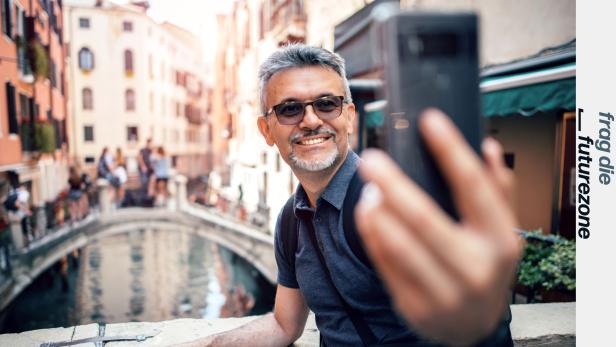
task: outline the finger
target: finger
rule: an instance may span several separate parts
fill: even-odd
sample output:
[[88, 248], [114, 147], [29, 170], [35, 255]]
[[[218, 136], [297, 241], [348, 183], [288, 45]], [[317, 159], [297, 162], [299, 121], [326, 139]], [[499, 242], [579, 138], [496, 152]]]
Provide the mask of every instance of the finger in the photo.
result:
[[[375, 238], [376, 233], [371, 233], [367, 232], [363, 237], [366, 245], [366, 249], [372, 260], [376, 270], [378, 273], [394, 302], [395, 306], [399, 308], [405, 315], [409, 321], [409, 316], [422, 316], [427, 315], [430, 310], [431, 305], [430, 300], [424, 297], [423, 290], [416, 284], [407, 280], [406, 277], [402, 277], [395, 268], [389, 266], [389, 260], [384, 258], [385, 253], [380, 244]], [[365, 225], [359, 228], [367, 229]]]
[[[424, 263], [418, 262], [417, 266], [408, 263], [409, 258], [421, 258], [422, 247], [416, 248], [412, 244], [404, 241], [404, 235], [413, 235], [406, 230], [402, 230], [379, 216], [387, 216], [387, 211], [383, 211], [381, 201], [362, 201], [356, 210], [357, 224], [365, 241], [367, 249], [373, 260], [376, 268], [381, 275], [398, 309], [413, 326], [420, 329], [421, 333], [433, 337], [438, 337], [442, 332], [442, 328], [434, 329], [436, 324], [441, 327], [445, 324], [445, 320], [453, 314], [459, 313], [467, 308], [489, 301], [488, 305], [493, 308], [504, 298], [505, 292], [488, 291], [485, 295], [466, 297], [462, 288], [444, 273]], [[443, 282], [434, 277], [426, 281], [424, 276], [436, 276], [440, 273], [444, 278]], [[388, 237], [399, 232], [402, 238]], [[450, 321], [450, 326], [456, 326], [460, 321]], [[395, 216], [390, 215], [395, 222]], [[499, 300], [489, 300], [493, 297]], [[479, 297], [481, 301], [476, 302]]]
[[506, 165], [503, 156], [503, 149], [499, 142], [493, 138], [489, 137], [482, 142], [482, 150], [484, 157], [486, 166], [490, 175], [495, 183], [500, 189], [503, 196], [512, 208], [514, 205], [514, 190], [515, 182], [513, 173]]
[[[491, 267], [496, 256], [490, 249], [490, 245], [473, 233], [462, 232], [431, 198], [402, 173], [395, 163], [380, 151], [366, 150], [363, 155], [364, 160], [360, 167], [362, 176], [371, 182], [366, 185], [360, 203], [368, 200], [368, 204], [383, 204], [385, 209], [392, 211], [408, 231], [412, 232], [422, 244], [448, 272], [470, 290], [481, 290], [489, 281], [494, 271]], [[379, 203], [370, 203], [374, 198], [375, 190], [378, 194]], [[362, 224], [358, 221], [357, 225]]]
[[[376, 205], [381, 204], [381, 197], [378, 195], [369, 199], [363, 198], [355, 211], [356, 225], [361, 236], [367, 252], [371, 259], [378, 273], [383, 280], [386, 287], [399, 308], [403, 308], [403, 312], [405, 316], [410, 315], [427, 314], [429, 310], [428, 300], [424, 300], [420, 290], [417, 285], [401, 280], [407, 276], [399, 276], [394, 268], [389, 265], [388, 260], [384, 258], [385, 252], [378, 237], [378, 231], [373, 224], [369, 223], [371, 213]], [[401, 301], [402, 296], [416, 299]]]
[[478, 230], [484, 230], [490, 232], [502, 232], [504, 221], [506, 225], [512, 218], [507, 206], [495, 189], [478, 157], [473, 151], [450, 119], [441, 112], [435, 109], [428, 109], [422, 114], [419, 124], [423, 137], [432, 153], [441, 171], [447, 180], [452, 191], [458, 210], [465, 221], [475, 226], [479, 226]]
[[382, 204], [376, 204], [372, 202], [365, 203], [360, 201], [356, 210], [359, 231], [365, 238], [365, 243], [369, 253], [375, 256], [375, 264], [379, 270], [383, 272], [384, 279], [395, 284], [407, 283], [407, 285], [418, 288], [433, 306], [450, 306], [457, 302], [459, 293], [457, 281], [423, 244], [407, 226], [403, 225], [397, 216], [393, 214]]
[[[455, 228], [455, 224], [433, 199], [405, 174], [391, 158], [381, 151], [367, 148], [362, 154], [362, 162], [359, 168], [360, 173], [365, 181], [374, 183], [382, 196], [383, 203], [404, 221], [411, 229], [419, 231], [429, 230], [439, 239], [431, 241], [431, 245], [444, 246], [437, 241], [444, 241], [441, 234], [446, 233]], [[422, 237], [430, 238], [430, 235], [422, 235]]]

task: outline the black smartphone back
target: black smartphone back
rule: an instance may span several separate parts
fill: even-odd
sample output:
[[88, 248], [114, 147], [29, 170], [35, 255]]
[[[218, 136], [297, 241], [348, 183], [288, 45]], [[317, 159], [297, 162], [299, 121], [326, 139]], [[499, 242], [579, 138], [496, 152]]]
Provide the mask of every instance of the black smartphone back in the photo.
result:
[[477, 19], [476, 15], [471, 13], [442, 14], [436, 13], [398, 12], [383, 20], [380, 27], [382, 61], [384, 70], [386, 107], [385, 112], [385, 149], [398, 163], [405, 172], [437, 201], [445, 211], [457, 218], [456, 211], [450, 195], [448, 187], [426, 147], [418, 130], [417, 121], [422, 111], [430, 107], [435, 107], [449, 115], [474, 150], [479, 154], [482, 130], [479, 106], [479, 85]]

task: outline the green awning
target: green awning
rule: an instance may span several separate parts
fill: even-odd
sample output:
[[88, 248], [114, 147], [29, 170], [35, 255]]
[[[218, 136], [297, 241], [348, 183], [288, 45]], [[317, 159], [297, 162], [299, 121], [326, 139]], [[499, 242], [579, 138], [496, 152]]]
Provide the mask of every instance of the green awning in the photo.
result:
[[383, 110], [374, 110], [376, 111], [366, 112], [365, 121], [365, 127], [367, 128], [371, 128], [380, 127], [384, 124], [384, 119]]
[[[576, 80], [574, 74], [573, 77], [552, 80], [547, 82], [535, 83], [492, 91], [482, 93], [482, 109], [484, 117], [503, 116], [518, 114], [525, 116], [530, 116], [538, 112], [543, 112], [555, 110], [574, 110], [576, 97]], [[490, 79], [491, 82], [496, 79]]]

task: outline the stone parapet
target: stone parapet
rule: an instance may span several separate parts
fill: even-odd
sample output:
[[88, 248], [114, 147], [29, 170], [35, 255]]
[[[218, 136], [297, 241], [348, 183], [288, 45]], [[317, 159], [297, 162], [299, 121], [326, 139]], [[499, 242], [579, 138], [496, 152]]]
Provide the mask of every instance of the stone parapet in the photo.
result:
[[[101, 336], [114, 337], [144, 335], [152, 336], [142, 342], [130, 341], [108, 342], [105, 346], [168, 346], [197, 339], [202, 337], [232, 329], [242, 325], [258, 317], [252, 317], [216, 319], [181, 319], [158, 322], [138, 322], [111, 324], [107, 325], [102, 328], [96, 324], [92, 324], [66, 328], [45, 329], [25, 332], [18, 334], [8, 334], [0, 335], [0, 346], [39, 346], [46, 342], [75, 341], [79, 339]], [[511, 305], [512, 317], [511, 330], [516, 346], [525, 347], [566, 347], [575, 346], [575, 303], [557, 303], [547, 304]], [[319, 337], [313, 315], [311, 314], [306, 325], [303, 336], [293, 345], [306, 347], [319, 345]], [[93, 342], [79, 346], [95, 346]]]

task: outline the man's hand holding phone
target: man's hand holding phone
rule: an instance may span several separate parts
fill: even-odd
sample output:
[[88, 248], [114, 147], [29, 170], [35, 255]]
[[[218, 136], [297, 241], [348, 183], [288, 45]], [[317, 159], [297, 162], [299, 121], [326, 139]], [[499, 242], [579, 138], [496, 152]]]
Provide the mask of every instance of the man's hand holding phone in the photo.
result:
[[360, 168], [361, 175], [368, 183], [356, 210], [357, 225], [367, 250], [392, 296], [395, 306], [412, 327], [425, 336], [455, 346], [467, 346], [477, 342], [492, 332], [501, 319], [505, 308], [507, 294], [521, 253], [522, 242], [513, 230], [517, 222], [512, 206], [513, 175], [504, 165], [501, 146], [494, 139], [486, 139], [482, 146], [484, 162], [478, 157], [449, 118], [436, 109], [429, 109], [422, 114], [419, 123], [420, 133], [449, 186], [460, 218], [459, 222], [455, 221], [426, 193], [420, 188], [383, 152], [376, 150], [365, 150]]

